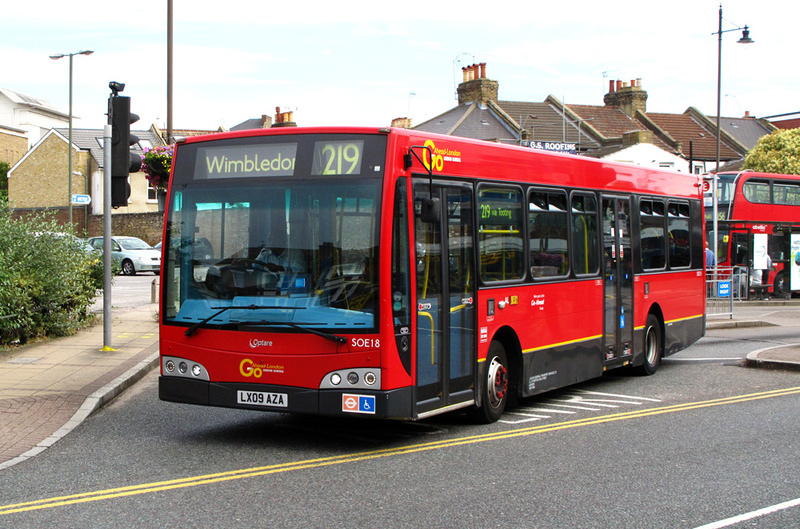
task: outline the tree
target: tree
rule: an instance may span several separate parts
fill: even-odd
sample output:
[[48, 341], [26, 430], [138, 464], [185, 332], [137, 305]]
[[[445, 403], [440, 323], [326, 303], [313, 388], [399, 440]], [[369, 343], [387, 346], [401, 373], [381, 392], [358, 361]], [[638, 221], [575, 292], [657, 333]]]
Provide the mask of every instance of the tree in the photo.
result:
[[754, 148], [746, 156], [744, 168], [762, 172], [785, 174], [800, 174], [800, 128], [785, 130], [778, 130], [766, 136], [761, 137]]
[[0, 195], [6, 193], [7, 193], [8, 185], [7, 178], [7, 174], [10, 169], [10, 165], [6, 162], [0, 161]]

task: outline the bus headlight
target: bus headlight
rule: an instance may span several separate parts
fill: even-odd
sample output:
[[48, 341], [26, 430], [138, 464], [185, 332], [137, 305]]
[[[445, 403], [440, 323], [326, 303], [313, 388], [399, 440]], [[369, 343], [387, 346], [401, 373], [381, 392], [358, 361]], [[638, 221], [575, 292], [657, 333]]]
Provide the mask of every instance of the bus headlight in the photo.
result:
[[370, 368], [352, 368], [327, 372], [320, 381], [319, 389], [344, 389], [351, 390], [358, 389], [381, 390], [381, 380], [380, 369], [372, 367]]
[[201, 363], [187, 359], [177, 357], [165, 356], [161, 357], [162, 372], [164, 376], [175, 376], [195, 379], [198, 380], [211, 381], [207, 370]]

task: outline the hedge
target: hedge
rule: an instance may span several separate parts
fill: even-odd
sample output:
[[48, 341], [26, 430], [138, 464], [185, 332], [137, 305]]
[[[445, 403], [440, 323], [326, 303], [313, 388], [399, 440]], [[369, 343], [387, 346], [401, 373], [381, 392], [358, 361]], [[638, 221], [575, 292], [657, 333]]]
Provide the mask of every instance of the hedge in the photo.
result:
[[91, 318], [89, 309], [103, 283], [103, 264], [99, 253], [86, 250], [84, 241], [67, 232], [48, 214], [27, 217], [23, 220], [13, 218], [7, 204], [0, 200], [0, 346], [16, 342], [23, 343], [34, 337], [70, 335], [86, 325]]

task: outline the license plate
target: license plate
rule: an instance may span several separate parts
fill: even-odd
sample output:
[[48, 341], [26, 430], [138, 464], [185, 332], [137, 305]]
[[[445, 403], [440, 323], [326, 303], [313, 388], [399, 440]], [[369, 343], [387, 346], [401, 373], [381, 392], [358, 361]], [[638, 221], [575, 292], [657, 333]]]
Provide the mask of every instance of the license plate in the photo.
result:
[[237, 393], [237, 403], [241, 404], [261, 406], [280, 407], [288, 407], [288, 394], [279, 393], [245, 391], [239, 390]]

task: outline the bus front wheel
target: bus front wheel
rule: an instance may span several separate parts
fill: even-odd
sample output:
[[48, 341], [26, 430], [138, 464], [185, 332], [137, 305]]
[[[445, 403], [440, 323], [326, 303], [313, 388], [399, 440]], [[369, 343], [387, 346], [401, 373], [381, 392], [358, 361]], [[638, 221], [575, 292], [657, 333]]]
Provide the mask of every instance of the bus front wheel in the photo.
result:
[[655, 374], [659, 366], [662, 353], [663, 344], [661, 327], [658, 319], [654, 314], [649, 314], [647, 320], [645, 329], [644, 346], [644, 355], [643, 364], [638, 367], [638, 373], [647, 376]]
[[508, 363], [504, 347], [500, 342], [494, 341], [490, 345], [483, 373], [480, 382], [481, 404], [471, 409], [471, 415], [474, 420], [481, 423], [491, 423], [497, 421], [503, 414], [509, 395], [509, 376]]

